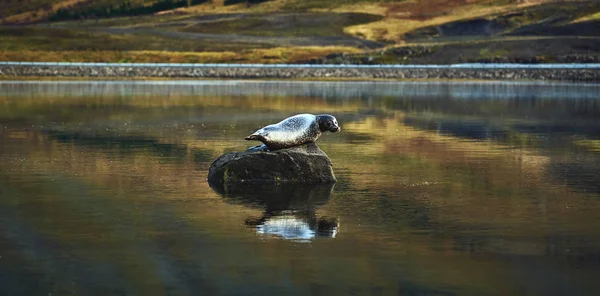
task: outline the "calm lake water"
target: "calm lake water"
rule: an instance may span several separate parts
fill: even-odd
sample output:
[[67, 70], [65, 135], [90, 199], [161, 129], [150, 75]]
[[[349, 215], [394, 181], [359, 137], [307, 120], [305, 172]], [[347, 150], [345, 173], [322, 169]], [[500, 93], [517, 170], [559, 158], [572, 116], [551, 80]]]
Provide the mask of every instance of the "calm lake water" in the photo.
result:
[[[487, 82], [483, 83], [293, 82], [182, 81], [160, 82], [0, 82], [0, 295], [262, 295], [598, 295], [600, 290], [600, 85]], [[341, 124], [342, 133], [323, 135], [316, 143], [331, 157], [338, 182], [333, 186], [263, 186], [220, 193], [205, 182], [210, 162], [225, 152], [244, 150], [255, 143], [243, 139], [258, 128], [291, 115], [305, 113], [333, 113]]]

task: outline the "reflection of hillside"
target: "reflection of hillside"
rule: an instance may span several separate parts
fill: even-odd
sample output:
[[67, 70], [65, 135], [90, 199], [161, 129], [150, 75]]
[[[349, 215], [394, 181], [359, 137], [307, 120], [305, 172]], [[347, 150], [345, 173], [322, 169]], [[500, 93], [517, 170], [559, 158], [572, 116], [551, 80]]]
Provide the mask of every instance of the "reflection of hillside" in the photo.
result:
[[[187, 264], [202, 264], [218, 278], [237, 278], [242, 275], [226, 266], [238, 266], [242, 261], [253, 267], [278, 266], [252, 278], [255, 282], [266, 283], [280, 279], [279, 270], [309, 271], [319, 278], [343, 277], [344, 271], [335, 266], [343, 266], [355, 273], [364, 274], [364, 280], [359, 280], [354, 284], [364, 288], [376, 283], [391, 291], [395, 280], [384, 274], [374, 277], [368, 258], [392, 254], [408, 266], [402, 268], [411, 275], [404, 281], [418, 289], [439, 285], [459, 285], [471, 292], [492, 286], [508, 294], [514, 291], [504, 283], [511, 279], [503, 273], [493, 274], [480, 273], [482, 269], [501, 269], [504, 263], [496, 257], [495, 243], [464, 229], [523, 227], [518, 233], [536, 236], [546, 235], [539, 227], [527, 227], [520, 217], [537, 206], [499, 196], [477, 201], [475, 195], [486, 191], [476, 188], [463, 188], [451, 183], [452, 193], [445, 192], [437, 186], [399, 186], [392, 180], [386, 180], [390, 166], [406, 177], [406, 172], [425, 168], [417, 157], [412, 168], [397, 168], [396, 158], [380, 159], [372, 154], [347, 157], [337, 144], [326, 145], [337, 170], [353, 170], [360, 173], [363, 164], [372, 161], [380, 162], [380, 170], [370, 167], [376, 175], [362, 174], [361, 180], [351, 178], [349, 185], [356, 189], [335, 197], [320, 210], [322, 214], [341, 218], [345, 231], [338, 239], [354, 248], [319, 248], [320, 256], [329, 257], [331, 268], [321, 270], [322, 264], [308, 260], [299, 268], [292, 259], [315, 255], [307, 247], [292, 253], [280, 253], [278, 243], [268, 244], [248, 239], [238, 224], [249, 216], [257, 216], [260, 212], [240, 206], [222, 203], [204, 181], [209, 162], [195, 162], [191, 152], [160, 155], [153, 150], [154, 141], [142, 142], [150, 145], [136, 150], [124, 145], [101, 146], [71, 139], [56, 140], [35, 132], [15, 134], [3, 157], [14, 155], [28, 156], [26, 162], [1, 162], [2, 172], [20, 171], [22, 175], [12, 175], [11, 180], [33, 175], [43, 179], [36, 188], [41, 193], [56, 193], [55, 197], [46, 199], [43, 206], [35, 203], [21, 205], [20, 216], [10, 220], [25, 222], [33, 227], [25, 237], [19, 237], [33, 248], [36, 241], [47, 240], [71, 249], [81, 250], [70, 254], [85, 270], [101, 263], [124, 270], [123, 275], [129, 282], [155, 281], [158, 289], [184, 289], [194, 282], [196, 271]], [[436, 164], [449, 159], [425, 159], [432, 164], [431, 170], [421, 176], [427, 179], [434, 173], [447, 179], [464, 181], [464, 175], [454, 176]], [[465, 246], [464, 239], [478, 240], [476, 247], [487, 260], [467, 260], [463, 250], [452, 245]], [[514, 253], [542, 254], [544, 249], [531, 245], [519, 246], [509, 242], [504, 245]], [[237, 241], [221, 235], [233, 231], [240, 231], [241, 240]], [[439, 238], [427, 238], [417, 232], [441, 231]], [[383, 186], [365, 193], [364, 188], [369, 181]], [[570, 231], [569, 223], [570, 211], [563, 215], [565, 231]], [[50, 258], [62, 258], [50, 250], [39, 254]], [[128, 261], [114, 262], [115, 251], [120, 259], [127, 255]], [[576, 210], [586, 221], [588, 214], [577, 206]], [[463, 199], [447, 198], [458, 194], [457, 189], [464, 194]], [[542, 216], [532, 221], [546, 227]], [[214, 281], [214, 289], [224, 289], [219, 281]], [[549, 213], [556, 214], [552, 204], [547, 202]], [[106, 246], [106, 251], [91, 248], [99, 245]], [[167, 275], [184, 274], [180, 280]], [[30, 196], [16, 191], [11, 196]], [[126, 289], [117, 282], [112, 285], [118, 289]], [[339, 207], [339, 198], [344, 199], [344, 207]], [[381, 133], [373, 133], [375, 139], [381, 139]], [[386, 266], [393, 269], [396, 263], [389, 262]], [[143, 241], [145, 253], [138, 251]], [[440, 240], [444, 241], [443, 250], [439, 250]], [[244, 250], [233, 246], [244, 243]], [[384, 233], [392, 234], [397, 238], [391, 239]], [[66, 272], [66, 276], [76, 278], [72, 273]], [[466, 172], [476, 176], [482, 172]], [[596, 231], [593, 223], [588, 231]], [[134, 150], [125, 154], [119, 150]], [[7, 182], [4, 173], [0, 181]], [[496, 211], [508, 216], [494, 215]], [[484, 210], [487, 219], [481, 220]], [[179, 161], [168, 161], [174, 157]]]
[[[118, 151], [119, 154], [130, 154], [139, 153], [139, 150], [144, 150], [150, 155], [163, 157], [166, 159], [173, 159], [175, 160], [184, 158], [187, 153], [186, 147], [178, 145], [165, 143], [161, 143], [157, 140], [139, 136], [134, 136], [130, 135], [126, 137], [110, 136], [94, 133], [87, 134], [75, 132], [71, 133], [62, 131], [49, 131], [47, 133], [51, 139], [55, 139], [60, 143], [71, 143], [80, 146], [89, 147], [93, 149], [104, 149], [108, 151]], [[197, 155], [203, 155], [202, 151], [198, 151]]]
[[508, 123], [505, 122], [501, 123], [492, 119], [483, 117], [462, 119], [449, 117], [443, 118], [437, 118], [429, 116], [407, 116], [404, 123], [409, 126], [424, 130], [435, 131], [442, 134], [450, 135], [465, 139], [490, 140], [501, 141], [507, 143], [512, 141], [516, 138], [555, 137], [562, 135], [566, 135], [571, 136], [575, 135], [598, 138], [600, 137], [600, 121], [594, 119], [590, 119], [586, 121], [581, 120], [581, 116], [587, 116], [584, 114], [571, 114], [567, 119], [558, 117], [550, 121], [515, 120]]
[[[566, 120], [587, 118], [592, 119], [597, 118], [600, 113], [597, 98], [592, 95], [576, 94], [571, 95], [571, 91], [559, 90], [551, 91], [539, 89], [539, 93], [535, 93], [536, 89], [529, 90], [531, 93], [493, 93], [494, 89], [483, 89], [478, 92], [471, 92], [469, 88], [462, 90], [467, 97], [455, 96], [451, 93], [438, 93], [424, 86], [421, 94], [407, 94], [401, 93], [395, 96], [387, 96], [382, 99], [382, 106], [388, 109], [399, 110], [409, 113], [425, 113], [481, 117], [485, 118], [490, 117], [513, 117], [517, 118]], [[582, 90], [586, 90], [586, 86], [581, 86]], [[493, 91], [487, 94], [486, 91]]]
[[113, 137], [106, 136], [95, 139], [90, 136], [81, 136], [77, 134], [52, 133], [48, 136], [35, 132], [19, 133], [19, 140], [28, 143], [23, 147], [32, 146], [28, 150], [29, 163], [35, 163], [34, 169], [42, 172], [47, 171], [60, 173], [69, 176], [82, 178], [94, 184], [111, 188], [138, 188], [135, 190], [172, 190], [177, 187], [179, 197], [192, 196], [213, 191], [203, 182], [196, 182], [196, 179], [204, 180], [203, 172], [197, 172], [198, 157], [202, 160], [208, 159], [206, 154], [211, 152], [193, 149], [189, 151], [186, 146], [160, 143], [152, 139], [136, 139]]
[[[308, 112], [316, 113], [353, 114], [366, 110], [387, 113], [400, 111], [407, 114], [407, 119], [419, 126], [442, 125], [455, 135], [461, 134], [455, 129], [463, 127], [465, 122], [485, 122], [487, 129], [501, 134], [510, 129], [526, 133], [538, 133], [545, 134], [558, 131], [598, 136], [600, 111], [594, 91], [598, 85], [561, 84], [477, 83], [397, 83], [375, 82], [246, 82], [242, 81], [220, 82], [215, 81], [123, 82], [82, 82], [55, 83], [0, 83], [0, 102], [4, 103], [0, 116], [14, 119], [30, 117], [35, 114], [38, 122], [95, 121], [134, 122], [141, 124], [154, 118], [168, 124], [196, 124], [222, 122], [276, 120], [293, 113]], [[49, 113], [48, 106], [62, 107], [62, 113]], [[249, 117], [239, 110], [257, 110]], [[459, 125], [452, 127], [453, 122]]]
[[[434, 159], [439, 161], [476, 162], [481, 158], [498, 157], [507, 157], [511, 160], [518, 160], [523, 165], [537, 171], [543, 158], [533, 156], [531, 151], [524, 149], [507, 149], [503, 145], [490, 142], [467, 141], [454, 137], [441, 135], [436, 132], [431, 132], [410, 127], [404, 124], [404, 114], [399, 114], [394, 117], [381, 120], [369, 117], [363, 121], [344, 124], [346, 128], [352, 134], [367, 134], [373, 138], [366, 149], [376, 149], [385, 154], [414, 155], [429, 159]], [[527, 159], [523, 160], [524, 154]]]
[[[598, 237], [597, 197], [592, 192], [597, 156], [569, 146], [543, 145], [524, 137], [521, 144], [496, 137], [469, 137], [455, 132], [463, 122], [482, 122], [475, 114], [454, 112], [464, 106], [483, 109], [482, 114], [489, 114], [505, 100], [490, 95], [490, 105], [469, 99], [450, 101], [445, 106], [443, 99], [427, 101], [427, 93], [412, 99], [415, 110], [392, 104], [405, 101], [401, 91], [424, 91], [428, 88], [383, 87], [394, 97], [371, 97], [365, 90], [379, 91], [367, 85], [363, 89], [351, 84], [335, 84], [349, 89], [347, 98], [342, 91], [322, 98], [257, 96], [189, 96], [172, 86], [165, 97], [146, 94], [103, 97], [76, 97], [36, 94], [0, 99], [5, 109], [0, 109], [4, 129], [0, 129], [0, 234], [0, 246], [10, 249], [0, 260], [11, 260], [10, 266], [30, 266], [41, 274], [61, 273], [83, 285], [97, 285], [103, 294], [184, 294], [197, 288], [226, 293], [250, 286], [265, 287], [277, 283], [291, 283], [277, 288], [286, 293], [298, 286], [317, 285], [347, 287], [346, 279], [352, 277], [359, 292], [380, 286], [383, 293], [395, 294], [401, 285], [411, 291], [449, 291], [445, 287], [462, 287], [456, 293], [477, 295], [492, 288], [500, 295], [519, 295], [536, 277], [562, 279], [547, 284], [548, 289], [570, 287], [595, 281], [574, 275], [573, 267], [587, 268], [597, 262], [598, 243], [587, 239]], [[339, 182], [328, 200], [280, 199], [281, 194], [289, 197], [302, 190], [249, 198], [223, 198], [206, 185], [207, 169], [213, 159], [224, 151], [245, 149], [250, 144], [242, 138], [257, 127], [289, 115], [297, 110], [338, 110], [343, 133], [325, 135], [317, 142], [332, 160]], [[342, 229], [334, 240], [315, 240], [310, 246], [299, 244], [292, 247], [284, 240], [257, 240], [255, 232], [279, 231], [284, 224], [308, 231], [322, 217], [337, 217]], [[156, 283], [152, 290], [128, 291], [123, 282], [142, 283]], [[537, 101], [532, 108], [540, 111], [540, 118], [553, 114], [547, 102]], [[455, 123], [441, 133], [427, 125], [442, 121]], [[506, 284], [515, 282], [513, 263], [526, 272], [517, 284]], [[269, 218], [273, 222], [264, 231], [252, 225], [250, 231], [241, 224], [265, 224]], [[595, 140], [581, 140], [578, 145], [594, 151]], [[587, 110], [593, 110], [591, 101], [578, 100]], [[121, 271], [120, 278], [110, 277], [111, 269]], [[430, 114], [419, 102], [430, 102]], [[518, 118], [506, 118], [505, 122], [524, 122]], [[327, 266], [313, 259], [328, 258]], [[461, 95], [454, 86], [451, 95]], [[567, 87], [577, 97], [578, 89]], [[111, 288], [93, 279], [103, 279]], [[424, 126], [414, 125], [416, 117]], [[586, 276], [598, 276], [596, 270]], [[539, 96], [560, 96], [546, 93]]]
[[550, 173], [554, 178], [571, 186], [590, 193], [600, 193], [600, 183], [597, 178], [600, 174], [600, 157], [596, 154], [590, 154], [586, 155], [581, 155], [571, 158], [560, 159], [552, 163], [549, 168]]
[[[336, 94], [344, 91], [344, 86], [339, 86], [332, 95], [327, 92], [317, 95], [320, 91], [317, 84], [307, 90], [306, 85], [293, 83], [282, 85], [265, 82], [257, 83], [234, 82], [227, 84], [215, 82], [196, 82], [179, 84], [174, 80], [171, 85], [164, 85], [160, 83], [83, 82], [49, 83], [0, 83], [0, 103], [4, 104], [0, 112], [0, 118], [29, 118], [29, 122], [48, 124], [54, 122], [92, 122], [96, 125], [102, 124], [135, 122], [139, 125], [155, 124], [154, 119], [160, 118], [161, 124], [194, 124], [256, 120], [275, 120], [293, 113], [356, 112], [360, 106], [361, 102], [338, 98]], [[239, 110], [261, 110], [251, 115]]]
[[448, 135], [464, 139], [487, 140], [506, 140], [508, 133], [504, 129], [479, 121], [467, 121], [435, 120], [407, 117], [404, 121], [404, 125], [418, 128], [416, 129], [435, 131], [440, 134]]
[[[190, 107], [198, 109], [213, 107], [217, 112], [219, 107], [224, 110], [228, 108], [245, 109], [256, 109], [268, 111], [306, 110], [303, 112], [354, 111], [358, 109], [360, 102], [350, 102], [346, 104], [333, 106], [328, 102], [317, 98], [295, 97], [279, 97], [254, 95], [224, 96], [202, 96], [198, 97], [187, 94], [178, 96], [172, 95], [163, 97], [154, 95], [149, 97], [108, 96], [104, 97], [100, 96], [96, 99], [91, 101], [89, 97], [70, 97], [38, 96], [34, 95], [26, 98], [0, 98], [0, 102], [4, 103], [4, 108], [0, 114], [4, 117], [19, 115], [25, 116], [37, 113], [45, 113], [54, 110], [46, 108], [50, 106], [55, 107], [63, 106], [65, 112], [56, 115], [77, 115], [72, 113], [84, 112], [98, 116], [103, 114], [102, 110], [108, 110], [115, 115], [123, 116], [130, 113], [134, 107], [149, 115], [163, 108], [175, 110], [179, 107], [184, 107], [179, 110], [190, 112]], [[156, 108], [156, 110], [149, 109]]]
[[[417, 99], [413, 97], [397, 98], [387, 98], [382, 101], [382, 108], [389, 110], [398, 110], [407, 114], [405, 123], [422, 129], [442, 131], [455, 136], [478, 139], [487, 138], [506, 138], [511, 130], [522, 133], [547, 136], [556, 133], [566, 133], [597, 137], [600, 135], [600, 108], [597, 98], [570, 98], [565, 93], [563, 97], [549, 99], [545, 98], [528, 97], [522, 94], [517, 96], [491, 100], [479, 99], [459, 99], [442, 96], [434, 96]], [[480, 133], [487, 130], [485, 134]]]
[[[365, 121], [345, 124], [345, 131], [353, 133], [369, 133], [375, 138], [365, 151], [376, 149], [376, 153], [371, 152], [362, 157], [352, 154], [346, 158], [348, 147], [336, 147], [329, 152], [337, 168], [357, 173], [347, 175], [354, 190], [375, 191], [379, 190], [403, 192], [426, 205], [430, 205], [437, 223], [453, 225], [460, 228], [469, 225], [479, 227], [489, 222], [488, 228], [503, 231], [507, 228], [518, 227], [522, 233], [552, 231], [544, 217], [550, 216], [560, 221], [562, 225], [573, 225], [573, 231], [596, 232], [592, 227], [580, 227], [584, 220], [591, 225], [598, 219], [593, 215], [573, 215], [572, 213], [588, 213], [586, 202], [582, 202], [583, 195], [575, 192], [565, 183], [555, 185], [556, 179], [547, 177], [551, 172], [548, 166], [552, 159], [545, 156], [537, 155], [535, 150], [523, 148], [512, 149], [492, 142], [463, 141], [456, 138], [418, 130], [403, 125], [402, 118], [379, 120], [368, 117]], [[573, 205], [572, 211], [564, 211], [565, 202]], [[512, 198], [512, 196], [530, 196], [531, 198]], [[540, 216], [529, 216], [536, 212]], [[478, 184], [487, 184], [483, 188]]]

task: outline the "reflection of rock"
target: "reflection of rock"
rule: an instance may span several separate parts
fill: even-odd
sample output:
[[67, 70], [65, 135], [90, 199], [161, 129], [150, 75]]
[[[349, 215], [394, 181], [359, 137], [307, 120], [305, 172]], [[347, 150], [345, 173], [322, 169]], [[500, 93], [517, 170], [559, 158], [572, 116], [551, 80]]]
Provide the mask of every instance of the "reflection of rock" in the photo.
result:
[[221, 156], [214, 161], [209, 170], [208, 178], [209, 182], [217, 184], [227, 184], [249, 182], [258, 183], [331, 183], [336, 181], [332, 168], [331, 161], [327, 156], [318, 146], [313, 143], [309, 143], [300, 146], [279, 150], [272, 152], [252, 151], [228, 153]]
[[245, 220], [245, 224], [254, 228], [258, 234], [294, 240], [305, 241], [318, 237], [335, 237], [339, 228], [339, 222], [337, 218], [327, 217], [317, 217], [316, 212], [317, 207], [327, 203], [335, 183], [304, 185], [294, 184], [238, 184], [234, 183], [225, 185], [209, 183], [213, 189], [224, 197], [225, 201], [246, 206], [263, 208], [264, 212], [261, 217], [251, 217]]
[[218, 184], [209, 182], [210, 187], [224, 197], [227, 202], [236, 204], [241, 203], [247, 206], [263, 208], [268, 212], [284, 211], [288, 210], [297, 211], [302, 211], [316, 208], [316, 207], [327, 203], [335, 183], [319, 184], [252, 184], [244, 183]]

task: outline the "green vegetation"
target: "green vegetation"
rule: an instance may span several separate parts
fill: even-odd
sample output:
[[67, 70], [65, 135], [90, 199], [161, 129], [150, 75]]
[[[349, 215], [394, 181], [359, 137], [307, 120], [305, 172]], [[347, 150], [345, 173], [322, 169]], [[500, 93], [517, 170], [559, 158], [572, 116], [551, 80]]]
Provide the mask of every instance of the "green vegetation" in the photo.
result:
[[206, 2], [208, 0], [170, 0], [148, 1], [128, 1], [130, 0], [116, 2], [112, 0], [105, 0], [101, 1], [95, 1], [90, 4], [85, 2], [73, 7], [60, 8], [54, 15], [50, 16], [49, 20], [54, 21], [80, 19], [99, 18], [103, 18], [119, 16], [131, 16], [147, 14], [183, 7], [191, 4], [196, 5]]
[[224, 5], [228, 5], [243, 4], [251, 5], [253, 4], [257, 4], [268, 1], [270, 0], [224, 0]]
[[485, 58], [492, 58], [500, 56], [506, 56], [509, 52], [508, 50], [504, 49], [489, 50], [491, 49], [489, 48], [484, 48], [480, 50], [480, 57]]
[[578, 2], [576, 3], [546, 3], [535, 6], [510, 10], [500, 13], [492, 14], [480, 17], [468, 18], [432, 26], [426, 26], [407, 32], [406, 36], [411, 40], [425, 39], [429, 42], [438, 40], [442, 42], [452, 38], [461, 37], [466, 37], [470, 39], [480, 37], [510, 35], [517, 36], [546, 36], [550, 35], [563, 36], [598, 36], [597, 25], [589, 24], [587, 29], [572, 25], [574, 21], [582, 19], [589, 15], [593, 16], [600, 11], [600, 2]]
[[34, 51], [30, 50], [14, 51], [0, 51], [0, 61], [20, 61], [81, 62], [112, 62], [135, 63], [225, 63], [229, 62], [246, 63], [291, 63], [308, 60], [340, 52], [357, 52], [357, 49], [345, 47], [279, 47], [264, 49], [249, 49], [226, 51], [196, 52], [141, 51], [118, 51], [112, 50], [100, 51], [94, 50], [66, 51]]
[[330, 0], [326, 1], [320, 0], [304, 0], [300, 1], [287, 1], [283, 8], [287, 10], [299, 10], [322, 9], [333, 9], [345, 5], [359, 4], [370, 3], [395, 3], [407, 1], [408, 0]]
[[323, 37], [347, 35], [344, 31], [344, 27], [381, 20], [380, 16], [362, 13], [310, 13], [308, 14], [286, 14], [250, 15], [246, 17], [233, 18], [229, 18], [208, 23], [200, 23], [184, 27], [180, 30], [187, 32], [221, 34], [233, 34], [257, 36], [283, 36], [292, 37], [296, 36], [311, 37]]
[[52, 5], [65, 1], [63, 0], [8, 0], [2, 0], [2, 9], [0, 9], [0, 19], [3, 18], [31, 11], [40, 10], [51, 10]]
[[0, 28], [0, 32], [4, 37], [0, 43], [0, 50], [12, 50], [19, 51], [23, 50], [72, 51], [106, 51], [147, 50], [185, 52], [219, 51], [238, 50], [258, 48], [269, 48], [275, 46], [262, 44], [238, 42], [234, 40], [227, 42], [220, 42], [189, 39], [184, 39], [146, 34], [114, 34], [82, 30], [58, 28], [23, 27], [10, 27], [6, 28]]

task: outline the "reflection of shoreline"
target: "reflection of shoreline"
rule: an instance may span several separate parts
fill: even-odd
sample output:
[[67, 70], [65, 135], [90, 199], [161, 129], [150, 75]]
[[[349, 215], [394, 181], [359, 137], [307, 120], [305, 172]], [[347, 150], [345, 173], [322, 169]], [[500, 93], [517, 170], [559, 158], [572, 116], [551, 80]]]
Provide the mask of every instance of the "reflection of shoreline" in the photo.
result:
[[[600, 83], [545, 82], [527, 81], [475, 81], [471, 80], [457, 81], [434, 80], [430, 81], [285, 81], [204, 80], [116, 81], [26, 81], [18, 80], [16, 81], [0, 81], [0, 93], [13, 97], [29, 97], [35, 94], [36, 100], [47, 97], [55, 99], [59, 97], [80, 98], [115, 96], [133, 98], [176, 98], [189, 96], [198, 97], [245, 97], [249, 96], [266, 97], [280, 97], [284, 96], [322, 98], [338, 101], [342, 98], [347, 101], [363, 98], [390, 97], [401, 99], [408, 97], [420, 99], [413, 103], [438, 98], [470, 101], [493, 100], [508, 100], [523, 99], [529, 102], [536, 100], [596, 100], [600, 89]], [[202, 105], [203, 101], [191, 100], [185, 104]], [[342, 104], [335, 108], [343, 108]]]
[[306, 242], [319, 237], [326, 237], [335, 238], [339, 230], [339, 219], [332, 217], [317, 217], [316, 210], [319, 206], [327, 203], [335, 184], [235, 184], [225, 187], [221, 187], [210, 184], [214, 191], [222, 195], [225, 201], [229, 203], [240, 204], [249, 207], [257, 207], [265, 209], [261, 217], [249, 217], [243, 223], [253, 229], [257, 234], [269, 237]]

